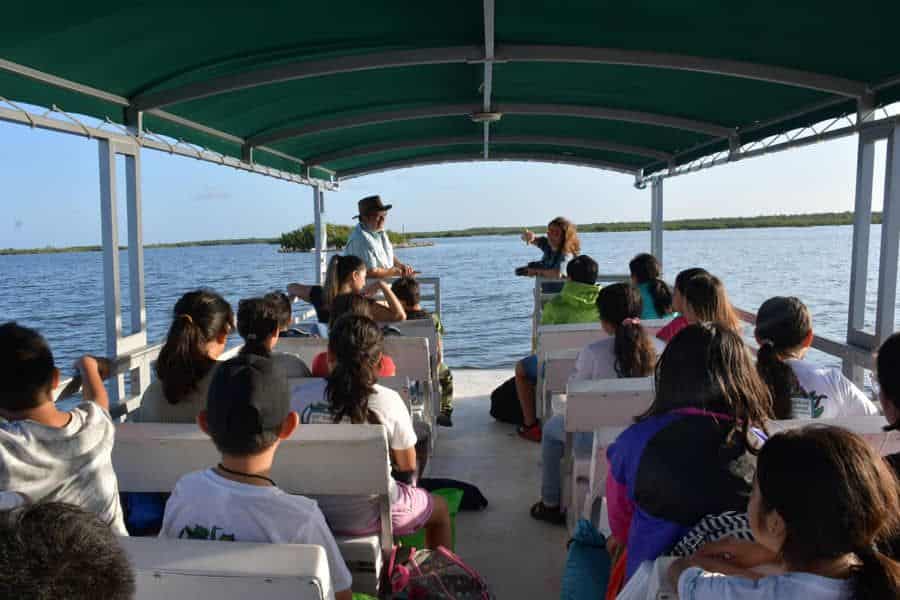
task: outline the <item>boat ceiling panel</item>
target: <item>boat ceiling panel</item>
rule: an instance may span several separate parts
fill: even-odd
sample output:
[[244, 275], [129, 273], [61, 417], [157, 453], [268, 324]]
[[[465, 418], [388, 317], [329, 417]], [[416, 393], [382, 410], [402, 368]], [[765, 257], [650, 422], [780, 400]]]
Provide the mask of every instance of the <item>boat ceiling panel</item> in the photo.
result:
[[[468, 0], [441, 4], [396, 0], [336, 0], [325, 3], [287, 3], [264, 0], [237, 9], [209, 0], [123, 3], [104, 0], [81, 5], [49, 0], [39, 8], [19, 2], [5, 8], [0, 27], [0, 98], [133, 124], [141, 112], [145, 129], [270, 167], [305, 174], [316, 164], [352, 175], [393, 165], [485, 157], [484, 127], [470, 119], [486, 105], [504, 116], [488, 128], [487, 157], [542, 157], [650, 173], [809, 124], [855, 112], [859, 102], [874, 107], [900, 99], [900, 36], [895, 35], [900, 3], [868, 0], [848, 5], [830, 0], [786, 4], [769, 0], [740, 5], [704, 0], [691, 3], [567, 1], [552, 5], [536, 0]], [[494, 54], [485, 47], [485, 7], [494, 5]], [[483, 85], [486, 70], [493, 75], [488, 95]]]

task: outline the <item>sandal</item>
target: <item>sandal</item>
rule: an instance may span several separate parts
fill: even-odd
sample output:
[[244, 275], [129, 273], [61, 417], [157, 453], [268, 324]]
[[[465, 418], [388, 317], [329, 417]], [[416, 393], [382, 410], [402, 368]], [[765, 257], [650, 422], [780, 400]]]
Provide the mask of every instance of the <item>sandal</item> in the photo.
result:
[[537, 421], [530, 426], [522, 425], [517, 428], [517, 434], [524, 439], [540, 443], [542, 438], [542, 430], [540, 421]]
[[540, 500], [531, 507], [530, 512], [531, 517], [538, 520], [558, 525], [564, 525], [566, 522], [566, 517], [565, 513], [560, 511], [559, 507], [550, 507], [546, 505]]

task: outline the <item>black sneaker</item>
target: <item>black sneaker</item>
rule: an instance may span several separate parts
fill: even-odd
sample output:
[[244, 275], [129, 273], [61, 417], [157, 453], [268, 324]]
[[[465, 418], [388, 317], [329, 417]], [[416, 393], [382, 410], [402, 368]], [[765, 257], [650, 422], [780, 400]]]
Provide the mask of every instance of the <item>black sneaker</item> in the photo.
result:
[[445, 427], [452, 427], [453, 425], [451, 418], [452, 410], [443, 411], [437, 416], [436, 421], [438, 425]]

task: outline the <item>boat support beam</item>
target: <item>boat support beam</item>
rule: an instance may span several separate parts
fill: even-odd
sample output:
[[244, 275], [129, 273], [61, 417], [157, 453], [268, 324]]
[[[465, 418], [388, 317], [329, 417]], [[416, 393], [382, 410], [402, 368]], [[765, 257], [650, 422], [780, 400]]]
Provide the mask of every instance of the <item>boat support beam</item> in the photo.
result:
[[324, 200], [324, 187], [316, 185], [312, 187], [313, 192], [314, 210], [315, 259], [316, 271], [315, 276], [317, 285], [324, 285], [326, 271], [327, 269], [327, 230], [325, 221], [323, 217], [325, 211]]
[[663, 229], [664, 225], [663, 210], [663, 179], [660, 177], [654, 177], [651, 181], [651, 253], [664, 267], [663, 258]]
[[[890, 120], [879, 127], [870, 127], [860, 131], [858, 146], [856, 184], [847, 340], [847, 344], [872, 352], [893, 332], [895, 319], [896, 285], [898, 270], [898, 243], [900, 239], [900, 125]], [[869, 271], [869, 249], [871, 228], [875, 145], [883, 140], [887, 144], [876, 312], [873, 330], [866, 327], [866, 296]], [[843, 365], [845, 375], [861, 387], [865, 381], [863, 368], [845, 359]]]
[[[104, 307], [107, 357], [114, 359], [147, 346], [147, 325], [144, 280], [140, 153], [140, 146], [135, 143], [98, 139], [100, 189], [101, 227], [103, 247]], [[123, 332], [121, 285], [120, 279], [117, 182], [118, 156], [124, 156], [127, 217], [130, 333]], [[140, 362], [129, 371], [130, 395], [139, 395], [150, 385], [150, 361]], [[123, 373], [110, 379], [109, 389], [111, 406], [125, 399], [125, 382]]]

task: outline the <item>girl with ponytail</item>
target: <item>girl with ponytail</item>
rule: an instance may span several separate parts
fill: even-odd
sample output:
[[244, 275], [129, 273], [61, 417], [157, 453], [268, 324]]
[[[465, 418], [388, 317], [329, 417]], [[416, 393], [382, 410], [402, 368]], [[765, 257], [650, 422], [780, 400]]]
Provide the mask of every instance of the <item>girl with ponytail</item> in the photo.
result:
[[223, 297], [213, 291], [201, 289], [184, 294], [175, 305], [172, 320], [166, 340], [157, 359], [155, 367], [157, 378], [148, 388], [143, 395], [140, 408], [132, 419], [147, 422], [195, 422], [197, 414], [205, 407], [207, 389], [218, 357], [224, 351], [228, 335], [234, 328], [234, 315], [230, 305]]
[[[736, 551], [723, 555], [701, 549], [695, 556], [676, 560], [668, 572], [682, 600], [731, 599], [760, 598], [770, 600], [809, 598], [836, 600], [855, 599], [888, 600], [900, 597], [900, 565], [877, 550], [877, 544], [897, 532], [900, 509], [897, 480], [887, 465], [861, 437], [838, 427], [810, 426], [776, 435], [767, 441], [758, 455], [756, 477], [748, 508], [755, 541], [731, 544]], [[767, 563], [779, 563], [786, 573], [764, 577], [750, 568]], [[726, 576], [711, 577], [710, 572]]]
[[[287, 286], [287, 291], [290, 296], [299, 298], [313, 305], [319, 322], [327, 324], [331, 319], [332, 304], [338, 296], [350, 293], [364, 296], [369, 303], [373, 318], [379, 321], [405, 321], [406, 315], [402, 305], [384, 281], [378, 280], [366, 285], [367, 270], [365, 262], [353, 255], [340, 255], [334, 254], [329, 262], [324, 286], [293, 283]], [[381, 290], [388, 305], [380, 303], [369, 297]]]
[[829, 418], [847, 416], [878, 415], [877, 408], [855, 385], [836, 369], [820, 367], [803, 360], [813, 341], [813, 332], [810, 314], [806, 306], [797, 297], [772, 297], [759, 308], [756, 321], [755, 336], [759, 345], [757, 367], [759, 374], [770, 390], [773, 398], [773, 410], [776, 419], [803, 418]]
[[[608, 336], [589, 345], [580, 352], [576, 361], [575, 369], [569, 381], [641, 377], [647, 377], [653, 373], [658, 349], [662, 350], [663, 343], [648, 335], [639, 319], [642, 312], [642, 299], [639, 290], [631, 285], [619, 283], [601, 288], [596, 302], [601, 318], [601, 327]], [[542, 431], [542, 481], [541, 500], [531, 507], [530, 513], [533, 518], [559, 524], [565, 523], [565, 514], [560, 509], [560, 462], [564, 454], [565, 440], [565, 421], [563, 415], [556, 415], [547, 421]], [[575, 454], [588, 455], [593, 447], [593, 433], [576, 433], [573, 438]]]
[[[347, 314], [336, 321], [331, 329], [328, 344], [328, 360], [332, 371], [326, 380], [325, 397], [328, 407], [328, 423], [381, 424], [385, 426], [394, 470], [403, 473], [415, 473], [417, 469], [416, 450], [417, 439], [411, 417], [402, 398], [394, 391], [377, 384], [377, 375], [382, 356], [383, 335], [376, 322], [365, 316]], [[451, 542], [450, 520], [447, 503], [441, 497], [433, 496], [423, 489], [392, 480], [390, 488], [392, 521], [395, 535], [406, 535], [424, 527], [426, 531], [426, 546], [433, 549], [440, 545], [449, 546]], [[379, 511], [377, 498], [355, 498], [320, 496], [317, 500], [333, 532], [348, 535], [368, 535], [379, 531]], [[310, 413], [305, 415], [304, 422], [310, 422]]]

